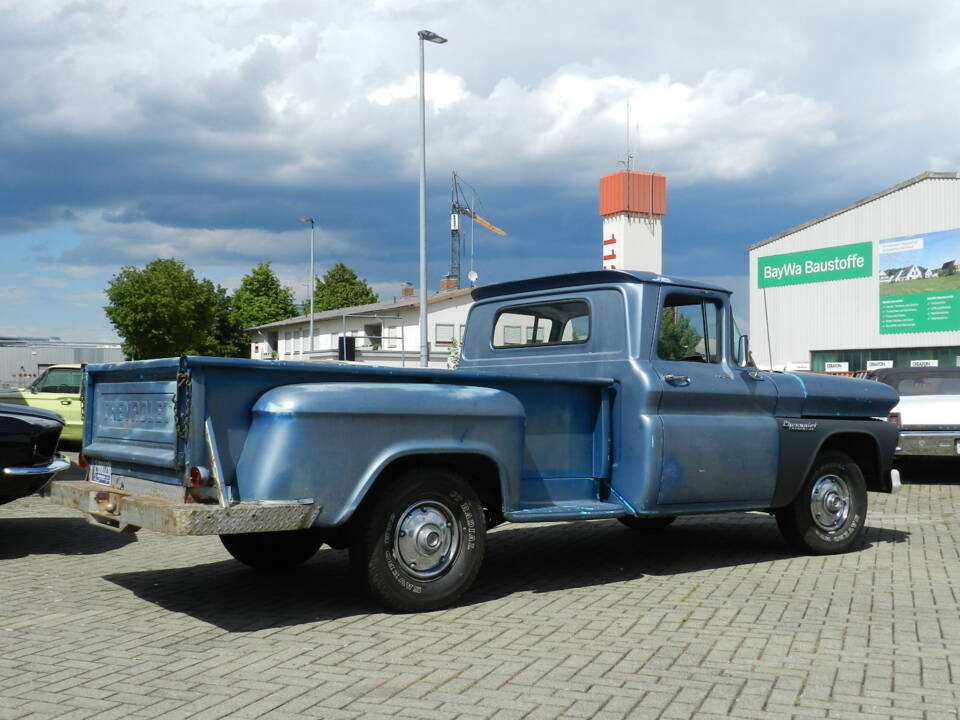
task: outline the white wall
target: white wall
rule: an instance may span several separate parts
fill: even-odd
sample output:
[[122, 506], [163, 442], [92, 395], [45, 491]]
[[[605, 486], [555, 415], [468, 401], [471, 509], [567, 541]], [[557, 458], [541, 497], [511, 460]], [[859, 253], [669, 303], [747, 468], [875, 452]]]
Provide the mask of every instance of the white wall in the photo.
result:
[[[749, 266], [751, 348], [755, 359], [761, 367], [781, 368], [792, 363], [809, 361], [809, 352], [816, 350], [919, 347], [960, 345], [960, 332], [930, 332], [881, 335], [879, 331], [878, 277], [881, 266], [877, 245], [880, 240], [922, 233], [929, 233], [960, 228], [960, 179], [928, 178], [750, 251]], [[757, 260], [762, 257], [868, 241], [874, 244], [872, 277], [794, 285], [762, 289], [758, 289]]]

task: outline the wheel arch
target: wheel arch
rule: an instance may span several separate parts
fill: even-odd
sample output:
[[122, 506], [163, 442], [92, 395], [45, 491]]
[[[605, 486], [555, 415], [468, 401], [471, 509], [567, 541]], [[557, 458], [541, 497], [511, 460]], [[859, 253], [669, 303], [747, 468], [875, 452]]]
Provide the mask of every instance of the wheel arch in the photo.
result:
[[[776, 488], [770, 508], [781, 508], [792, 502], [799, 492], [817, 457], [823, 452], [833, 450], [844, 452], [861, 468], [868, 491], [891, 492], [890, 466], [897, 435], [896, 429], [883, 421], [871, 420], [854, 421], [826, 419], [797, 422], [781, 423], [780, 434], [780, 455]], [[815, 428], [811, 431], [793, 431], [794, 427]]]
[[432, 451], [419, 450], [394, 456], [384, 463], [362, 490], [350, 512], [350, 518], [360, 515], [365, 507], [380, 493], [384, 491], [406, 473], [419, 467], [442, 467], [456, 472], [474, 489], [489, 514], [498, 517], [502, 515], [506, 493], [507, 473], [500, 460], [493, 455], [479, 450], [467, 452], [448, 448], [437, 448]]

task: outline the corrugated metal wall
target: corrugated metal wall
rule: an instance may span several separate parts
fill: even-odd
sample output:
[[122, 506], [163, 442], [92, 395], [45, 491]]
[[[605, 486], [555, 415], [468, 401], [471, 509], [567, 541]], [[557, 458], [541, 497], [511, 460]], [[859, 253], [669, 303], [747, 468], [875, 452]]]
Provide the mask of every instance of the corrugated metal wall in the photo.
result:
[[0, 346], [0, 387], [23, 387], [31, 383], [42, 368], [52, 364], [71, 363], [83, 363], [116, 362], [124, 360], [123, 352], [118, 348], [62, 345], [18, 345], [14, 346]]
[[[779, 367], [789, 363], [810, 361], [810, 351], [874, 348], [939, 347], [960, 345], [960, 331], [910, 333], [881, 335], [879, 331], [878, 240], [960, 228], [960, 179], [931, 177], [754, 249], [749, 252], [750, 322], [751, 350], [760, 367]], [[872, 277], [758, 289], [757, 260], [762, 257], [868, 241], [874, 244]]]

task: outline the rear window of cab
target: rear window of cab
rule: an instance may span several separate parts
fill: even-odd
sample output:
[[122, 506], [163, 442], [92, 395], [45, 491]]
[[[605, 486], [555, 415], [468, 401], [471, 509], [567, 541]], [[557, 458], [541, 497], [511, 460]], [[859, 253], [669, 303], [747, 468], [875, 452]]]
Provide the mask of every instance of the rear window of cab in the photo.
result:
[[561, 300], [555, 301], [512, 306], [501, 309], [496, 316], [491, 344], [497, 349], [537, 346], [536, 347], [585, 343], [589, 339], [591, 326], [590, 310], [589, 305], [585, 300]]

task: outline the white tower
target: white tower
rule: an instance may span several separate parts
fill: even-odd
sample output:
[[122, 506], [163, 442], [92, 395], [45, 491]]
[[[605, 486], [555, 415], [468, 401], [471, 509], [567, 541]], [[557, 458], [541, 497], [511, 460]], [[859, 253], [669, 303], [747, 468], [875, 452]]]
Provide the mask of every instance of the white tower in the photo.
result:
[[602, 176], [599, 185], [599, 214], [603, 217], [602, 251], [602, 269], [615, 269], [649, 271], [658, 274], [662, 272], [662, 218], [665, 213], [666, 176], [653, 173], [625, 170]]

